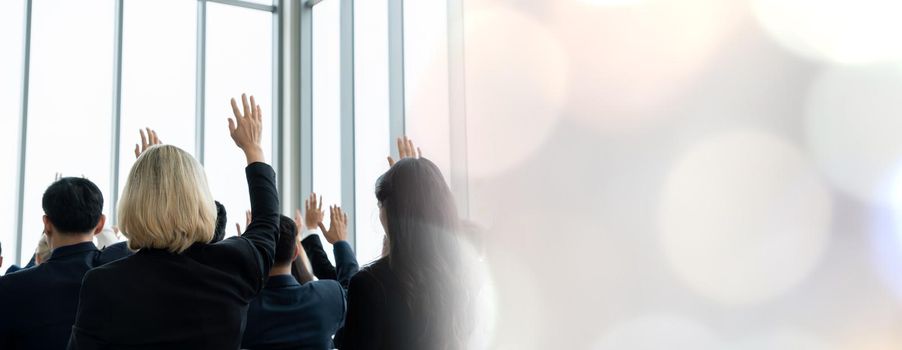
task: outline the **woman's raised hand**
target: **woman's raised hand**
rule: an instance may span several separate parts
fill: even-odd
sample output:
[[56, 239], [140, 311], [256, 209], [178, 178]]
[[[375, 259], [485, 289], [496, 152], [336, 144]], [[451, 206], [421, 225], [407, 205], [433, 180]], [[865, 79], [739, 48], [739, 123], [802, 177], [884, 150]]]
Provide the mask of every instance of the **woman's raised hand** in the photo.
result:
[[[397, 146], [399, 154], [399, 159], [408, 158], [418, 158], [422, 157], [422, 153], [420, 149], [414, 145], [413, 141], [405, 136], [397, 139]], [[396, 161], [390, 156], [388, 156], [387, 159], [390, 166], [394, 165]]]
[[154, 129], [147, 128], [144, 130], [139, 130], [141, 141], [141, 143], [136, 145], [134, 152], [137, 159], [145, 151], [152, 146], [162, 144], [162, 143]]
[[228, 122], [231, 137], [239, 148], [243, 150], [246, 156], [248, 164], [265, 161], [261, 145], [262, 129], [262, 111], [259, 105], [257, 105], [253, 96], [250, 97], [250, 104], [245, 93], [241, 95], [243, 109], [239, 109], [235, 99], [231, 98], [231, 104], [235, 118], [235, 120], [229, 118]]

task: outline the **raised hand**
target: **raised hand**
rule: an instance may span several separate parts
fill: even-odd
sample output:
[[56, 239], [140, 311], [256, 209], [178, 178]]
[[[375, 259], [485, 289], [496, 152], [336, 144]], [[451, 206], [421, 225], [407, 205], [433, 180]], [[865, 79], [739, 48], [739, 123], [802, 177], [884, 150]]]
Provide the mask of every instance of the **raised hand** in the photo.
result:
[[330, 226], [328, 230], [323, 232], [326, 239], [330, 244], [334, 244], [339, 241], [343, 241], [347, 239], [347, 214], [343, 212], [339, 206], [330, 206]]
[[[422, 153], [420, 149], [414, 145], [413, 141], [405, 136], [397, 139], [397, 145], [399, 156], [399, 160], [405, 158], [417, 158], [422, 157]], [[397, 162], [390, 156], [388, 156], [387, 159], [390, 166], [392, 166]]]
[[311, 193], [305, 201], [305, 224], [310, 230], [322, 224], [324, 217], [324, 213], [322, 209], [322, 196], [320, 196], [318, 201], [315, 193]]
[[145, 128], [145, 130], [139, 130], [140, 135], [141, 139], [141, 143], [136, 145], [134, 152], [137, 159], [145, 151], [152, 146], [162, 144], [162, 143], [157, 134], [154, 130], [149, 128]]
[[294, 222], [296, 225], [296, 232], [298, 236], [300, 236], [302, 231], [303, 231], [304, 226], [303, 225], [303, 216], [300, 209], [296, 209], [295, 215], [294, 218]]
[[241, 94], [243, 109], [239, 110], [236, 100], [232, 97], [231, 104], [235, 119], [229, 118], [228, 120], [230, 135], [238, 147], [243, 150], [246, 156], [248, 164], [265, 161], [261, 145], [262, 131], [262, 111], [259, 105], [257, 105], [253, 96], [250, 97], [250, 104], [245, 94]]
[[[252, 220], [252, 213], [249, 209], [245, 212], [246, 216], [246, 223], [245, 227], [249, 226], [251, 224]], [[243, 232], [239, 223], [235, 223], [238, 236], [242, 235]]]

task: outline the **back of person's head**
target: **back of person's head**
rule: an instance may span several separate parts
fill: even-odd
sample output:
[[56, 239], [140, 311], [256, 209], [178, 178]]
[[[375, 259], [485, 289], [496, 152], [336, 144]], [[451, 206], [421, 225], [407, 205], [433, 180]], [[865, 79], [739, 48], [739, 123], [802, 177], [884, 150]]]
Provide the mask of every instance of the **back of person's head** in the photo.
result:
[[136, 250], [144, 248], [164, 249], [176, 253], [181, 253], [195, 243], [206, 243], [211, 241], [216, 222], [216, 208], [208, 186], [206, 176], [202, 167], [193, 156], [181, 149], [171, 145], [159, 145], [151, 147], [142, 153], [130, 170], [119, 205], [119, 228], [128, 239], [129, 248]]
[[388, 240], [388, 253], [386, 257], [391, 271], [396, 275], [402, 286], [401, 292], [413, 316], [423, 327], [415, 337], [428, 344], [435, 344], [440, 348], [460, 348], [468, 328], [464, 303], [466, 297], [461, 274], [458, 237], [459, 220], [453, 197], [438, 167], [426, 158], [404, 158], [392, 166], [377, 182], [376, 197], [383, 212]]
[[216, 212], [216, 222], [213, 237], [209, 243], [215, 243], [223, 240], [225, 236], [225, 232], [228, 219], [226, 210], [224, 206], [219, 202], [215, 200]]
[[278, 239], [276, 243], [276, 247], [274, 260], [274, 264], [282, 266], [290, 264], [295, 260], [297, 252], [297, 227], [294, 221], [289, 217], [282, 215], [280, 218], [280, 222], [279, 226], [280, 230]]
[[55, 233], [66, 234], [79, 234], [94, 233], [101, 219], [104, 202], [103, 196], [99, 188], [87, 178], [65, 177], [56, 181], [47, 188], [42, 196], [42, 207], [47, 220], [53, 225]]

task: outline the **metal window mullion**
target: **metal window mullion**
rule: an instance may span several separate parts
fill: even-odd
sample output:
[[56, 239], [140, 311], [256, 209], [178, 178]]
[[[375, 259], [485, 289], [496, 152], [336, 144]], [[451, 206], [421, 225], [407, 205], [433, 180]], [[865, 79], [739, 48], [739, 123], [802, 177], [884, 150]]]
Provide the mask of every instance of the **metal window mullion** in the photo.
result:
[[469, 196], [468, 155], [466, 100], [465, 34], [464, 19], [464, 7], [463, 0], [447, 0], [448, 28], [448, 56], [449, 92], [449, 116], [451, 175], [451, 188], [454, 194], [459, 214], [462, 218], [469, 218]]
[[116, 0], [115, 7], [115, 19], [113, 80], [113, 99], [111, 129], [111, 186], [110, 191], [111, 205], [109, 222], [116, 225], [117, 213], [117, 208], [119, 197], [119, 189], [120, 173], [119, 171], [121, 146], [120, 142], [121, 120], [122, 70], [123, 12], [124, 0]]
[[284, 177], [282, 173], [282, 136], [280, 132], [283, 126], [282, 109], [281, 101], [282, 97], [282, 87], [281, 83], [282, 71], [281, 59], [282, 55], [281, 36], [281, 20], [278, 12], [273, 12], [272, 21], [272, 85], [271, 89], [272, 93], [272, 112], [270, 117], [272, 121], [271, 127], [272, 143], [272, 149], [271, 162], [277, 175], [277, 186], [284, 184]]
[[204, 151], [205, 147], [205, 64], [206, 42], [206, 0], [198, 0], [197, 17], [196, 46], [196, 91], [195, 102], [196, 106], [195, 115], [195, 156], [200, 163], [204, 165], [205, 157]]
[[300, 141], [300, 189], [299, 197], [303, 198], [313, 191], [313, 117], [313, 97], [312, 85], [313, 75], [313, 61], [312, 56], [313, 38], [312, 7], [306, 4], [299, 7], [300, 14], [299, 18], [300, 30], [300, 84], [299, 88], [300, 96], [300, 121], [299, 125]]
[[19, 150], [17, 162], [18, 170], [16, 184], [16, 196], [17, 216], [15, 220], [16, 238], [15, 257], [15, 261], [21, 264], [24, 210], [25, 171], [26, 159], [28, 115], [29, 84], [30, 74], [30, 59], [31, 37], [32, 15], [32, 0], [26, 0], [25, 12], [24, 35], [21, 92], [19, 130]]
[[354, 56], [354, 0], [341, 0], [340, 7], [340, 101], [341, 121], [340, 125], [341, 143], [341, 170], [342, 206], [348, 217], [348, 240], [356, 250], [356, 217], [355, 176], [356, 172], [355, 165], [355, 113]]
[[390, 149], [394, 149], [394, 139], [405, 135], [405, 88], [404, 57], [404, 25], [403, 0], [388, 0], [388, 17], [389, 68], [389, 120], [390, 140], [388, 140]]
[[261, 4], [246, 1], [238, 0], [206, 0], [212, 2], [233, 6], [256, 10], [271, 12], [276, 13], [277, 6]]

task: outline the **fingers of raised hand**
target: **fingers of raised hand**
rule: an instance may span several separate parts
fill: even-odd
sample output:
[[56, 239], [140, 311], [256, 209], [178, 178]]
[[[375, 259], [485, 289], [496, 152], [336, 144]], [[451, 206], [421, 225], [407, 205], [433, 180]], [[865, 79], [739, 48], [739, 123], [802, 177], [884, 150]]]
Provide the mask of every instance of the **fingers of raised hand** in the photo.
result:
[[140, 136], [141, 140], [141, 148], [142, 150], [146, 149], [148, 145], [147, 136], [146, 137], [145, 132], [143, 129], [139, 129]]
[[244, 92], [241, 96], [242, 100], [243, 112], [243, 116], [244, 118], [251, 117], [252, 115], [251, 108], [248, 102], [247, 96]]
[[405, 137], [406, 140], [407, 154], [408, 157], [416, 157], [415, 150], [415, 148], [412, 140], [408, 138]]
[[252, 212], [249, 210], [247, 210], [245, 214], [246, 214], [246, 224], [249, 226], [252, 221]]

